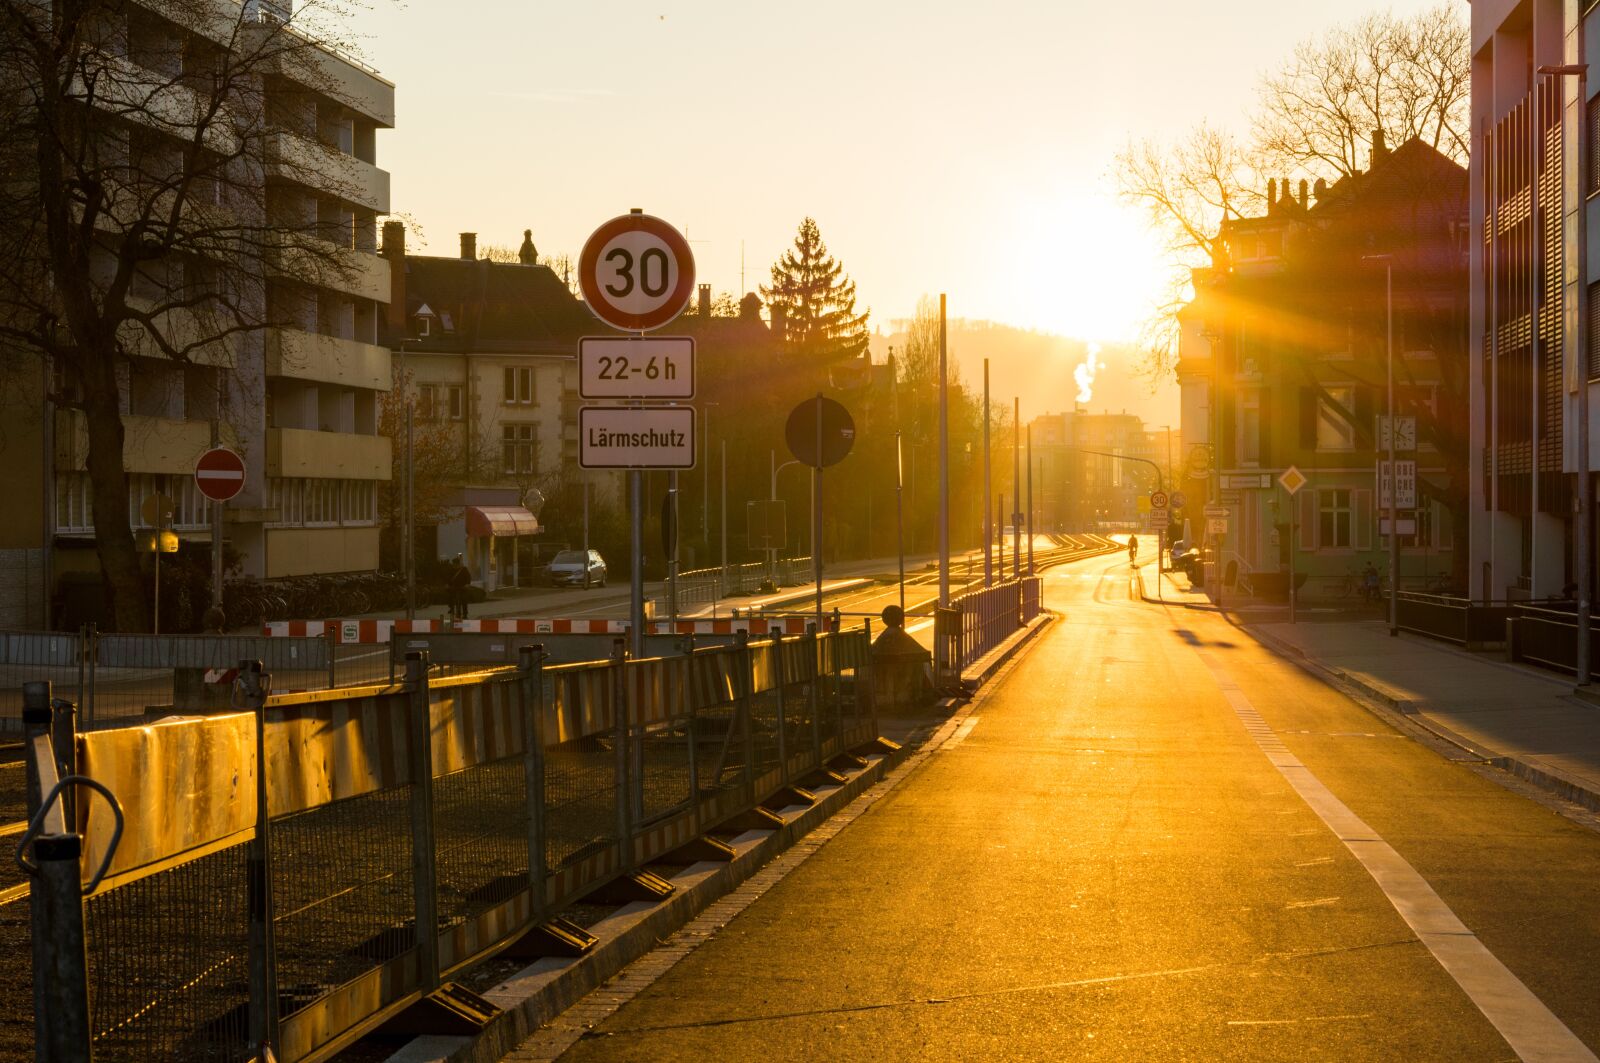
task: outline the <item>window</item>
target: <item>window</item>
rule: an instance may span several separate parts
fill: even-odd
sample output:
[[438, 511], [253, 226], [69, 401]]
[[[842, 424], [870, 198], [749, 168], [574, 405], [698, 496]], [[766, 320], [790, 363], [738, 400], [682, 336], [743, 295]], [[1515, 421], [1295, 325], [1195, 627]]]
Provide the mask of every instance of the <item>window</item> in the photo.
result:
[[1259, 465], [1261, 460], [1261, 390], [1257, 388], [1247, 388], [1240, 391], [1237, 427], [1237, 453], [1239, 462], [1244, 465]]
[[536, 426], [532, 424], [503, 425], [503, 471], [508, 475], [536, 473]]
[[452, 385], [445, 388], [448, 418], [453, 421], [459, 421], [464, 419], [465, 412], [464, 403], [464, 388], [459, 385]]
[[534, 402], [534, 371], [532, 367], [507, 367], [504, 371], [504, 403], [509, 404], [530, 404]]
[[308, 526], [336, 524], [340, 518], [340, 480], [320, 479], [306, 479], [304, 493], [304, 524]]
[[299, 479], [281, 478], [273, 478], [268, 481], [268, 507], [277, 510], [277, 519], [271, 523], [278, 525], [300, 525], [302, 516], [302, 488], [304, 481]]
[[344, 481], [343, 486], [343, 501], [342, 522], [348, 524], [369, 524], [375, 522], [375, 499], [374, 484], [369, 481]]
[[62, 533], [87, 533], [93, 531], [93, 515], [90, 484], [88, 474], [83, 472], [58, 473], [55, 481], [56, 503], [56, 531]]
[[1352, 544], [1352, 516], [1351, 489], [1325, 489], [1317, 491], [1319, 504], [1318, 545], [1322, 548], [1349, 548]]
[[1349, 418], [1354, 416], [1355, 388], [1347, 385], [1324, 388], [1325, 394], [1318, 397], [1316, 428], [1316, 444], [1319, 451], [1353, 450], [1355, 446], [1354, 426]]
[[427, 384], [417, 385], [417, 398], [415, 404], [415, 415], [418, 420], [425, 421], [431, 421], [437, 419], [438, 411], [437, 389], [435, 385]]

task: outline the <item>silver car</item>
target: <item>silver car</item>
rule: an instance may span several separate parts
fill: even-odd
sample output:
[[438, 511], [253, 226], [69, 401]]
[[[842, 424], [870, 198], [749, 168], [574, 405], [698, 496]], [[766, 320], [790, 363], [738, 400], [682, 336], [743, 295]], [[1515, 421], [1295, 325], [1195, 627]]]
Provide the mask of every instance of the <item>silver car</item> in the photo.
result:
[[593, 586], [605, 587], [607, 579], [607, 566], [598, 550], [568, 550], [557, 553], [546, 567], [547, 580], [551, 586], [581, 586], [587, 588]]

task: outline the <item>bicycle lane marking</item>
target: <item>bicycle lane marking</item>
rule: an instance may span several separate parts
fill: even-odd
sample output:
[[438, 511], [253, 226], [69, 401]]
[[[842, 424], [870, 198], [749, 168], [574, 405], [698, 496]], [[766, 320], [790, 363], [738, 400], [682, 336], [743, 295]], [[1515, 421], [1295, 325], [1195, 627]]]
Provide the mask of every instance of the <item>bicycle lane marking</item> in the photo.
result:
[[1304, 766], [1284, 745], [1218, 660], [1207, 652], [1195, 650], [1214, 676], [1218, 687], [1257, 746], [1303, 800], [1367, 870], [1396, 911], [1523, 1061], [1597, 1061], [1597, 1057], [1468, 929], [1418, 872]]

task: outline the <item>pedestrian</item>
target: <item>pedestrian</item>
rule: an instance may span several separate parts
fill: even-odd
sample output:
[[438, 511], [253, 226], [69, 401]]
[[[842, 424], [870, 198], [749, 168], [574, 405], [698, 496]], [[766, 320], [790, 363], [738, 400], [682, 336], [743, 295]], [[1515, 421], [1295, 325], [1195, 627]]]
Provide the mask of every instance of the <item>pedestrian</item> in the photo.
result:
[[456, 555], [449, 578], [449, 597], [452, 619], [465, 619], [468, 614], [467, 590], [471, 582], [470, 571], [463, 565], [461, 555]]
[[1128, 546], [1128, 552], [1130, 565], [1135, 565], [1138, 551], [1138, 542], [1136, 536], [1130, 534]]
[[827, 630], [830, 632], [837, 632], [841, 630], [842, 622], [842, 612], [837, 606], [832, 609], [827, 621]]
[[1372, 562], [1368, 561], [1363, 573], [1363, 597], [1369, 603], [1376, 602], [1379, 597], [1379, 587], [1380, 579], [1379, 574]]

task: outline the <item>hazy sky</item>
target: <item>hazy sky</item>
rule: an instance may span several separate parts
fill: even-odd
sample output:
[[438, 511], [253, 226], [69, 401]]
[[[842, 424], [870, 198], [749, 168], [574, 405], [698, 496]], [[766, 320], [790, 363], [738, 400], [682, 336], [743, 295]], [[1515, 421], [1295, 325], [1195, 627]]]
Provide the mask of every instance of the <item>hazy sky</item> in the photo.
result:
[[[920, 293], [949, 292], [950, 313], [1091, 338], [1131, 339], [1155, 289], [1154, 250], [1138, 214], [1114, 200], [1111, 157], [1131, 137], [1171, 137], [1201, 120], [1239, 124], [1260, 72], [1308, 34], [1379, 7], [1362, 3], [1307, 4], [1286, 0], [1175, 0], [952, 3], [877, 0], [600, 2], [596, 0], [412, 0], [402, 8], [378, 1], [360, 23], [367, 56], [397, 87], [397, 129], [379, 135], [379, 162], [393, 173], [393, 206], [421, 225], [425, 253], [455, 254], [459, 231], [477, 231], [481, 244], [516, 246], [529, 227], [542, 253], [576, 252], [597, 223], [636, 206], [688, 231], [702, 279], [719, 291], [740, 289], [755, 290], [808, 213], [852, 276], [877, 322], [910, 314]], [[1430, 0], [1399, 0], [1396, 11], [1420, 10]]]

